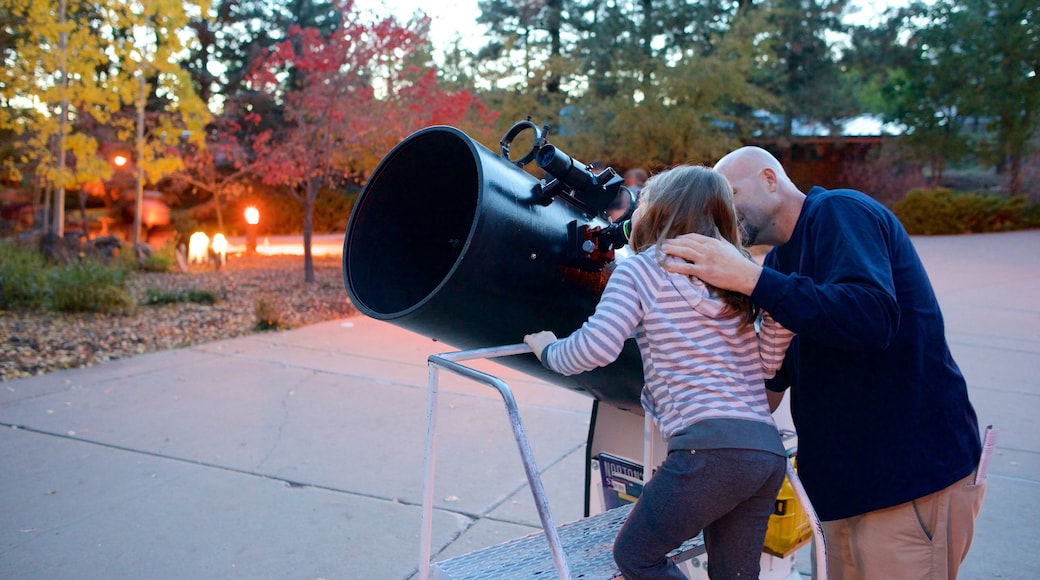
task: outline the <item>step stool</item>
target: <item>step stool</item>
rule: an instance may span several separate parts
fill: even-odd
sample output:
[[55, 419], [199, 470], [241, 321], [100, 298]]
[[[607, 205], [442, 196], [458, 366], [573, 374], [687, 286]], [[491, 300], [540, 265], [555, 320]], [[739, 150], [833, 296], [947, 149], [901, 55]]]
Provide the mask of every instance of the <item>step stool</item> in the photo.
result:
[[[634, 503], [556, 527], [553, 521], [545, 491], [511, 389], [501, 379], [458, 363], [469, 360], [486, 359], [531, 353], [526, 343], [432, 355], [428, 359], [427, 429], [425, 446], [419, 579], [525, 579], [544, 580], [552, 568], [561, 580], [576, 578], [603, 580], [621, 577], [611, 554], [614, 540]], [[436, 439], [438, 381], [441, 368], [496, 389], [503, 399], [543, 530], [523, 537], [436, 563], [431, 564], [432, 524]], [[810, 516], [821, 549], [817, 550], [817, 562], [823, 561], [823, 580], [826, 576], [822, 529], [789, 462], [788, 473], [803, 504]], [[702, 536], [698, 534], [668, 555], [678, 564], [705, 552]]]

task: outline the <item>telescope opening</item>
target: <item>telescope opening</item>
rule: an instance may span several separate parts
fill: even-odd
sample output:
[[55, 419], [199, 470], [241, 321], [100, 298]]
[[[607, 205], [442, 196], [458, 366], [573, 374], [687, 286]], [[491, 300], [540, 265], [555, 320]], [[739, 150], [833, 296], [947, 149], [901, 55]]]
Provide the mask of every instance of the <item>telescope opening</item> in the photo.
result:
[[356, 306], [364, 313], [378, 319], [392, 319], [402, 316], [422, 304], [450, 274], [467, 245], [479, 203], [480, 179], [475, 153], [467, 139], [460, 133], [446, 128], [416, 135], [402, 143], [377, 167], [359, 198], [348, 228], [344, 252], [344, 267], [347, 283]]

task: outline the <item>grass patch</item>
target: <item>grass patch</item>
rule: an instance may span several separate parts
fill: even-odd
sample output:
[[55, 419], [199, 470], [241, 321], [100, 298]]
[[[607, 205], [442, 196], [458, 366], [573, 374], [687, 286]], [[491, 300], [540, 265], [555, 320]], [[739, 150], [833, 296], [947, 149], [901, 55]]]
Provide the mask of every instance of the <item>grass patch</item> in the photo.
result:
[[128, 274], [126, 270], [118, 266], [88, 260], [81, 262], [53, 267], [46, 272], [48, 292], [46, 298], [46, 305], [51, 310], [65, 312], [96, 312], [112, 314], [125, 314], [133, 311], [135, 304], [126, 287]]
[[174, 254], [172, 249], [163, 248], [165, 249], [147, 255], [139, 264], [138, 268], [143, 271], [150, 272], [166, 272], [171, 270], [175, 260]]
[[128, 271], [118, 264], [106, 264], [98, 260], [84, 259], [73, 263], [56, 265], [49, 264], [38, 250], [20, 247], [13, 244], [2, 244], [0, 251], [0, 308], [45, 309], [62, 312], [95, 312], [117, 314], [131, 313], [136, 305], [127, 289]]
[[40, 252], [24, 249], [9, 243], [0, 243], [0, 309], [35, 308], [42, 305], [47, 283], [44, 260]]
[[211, 305], [219, 301], [218, 293], [212, 290], [200, 289], [178, 290], [172, 291], [151, 287], [146, 289], [145, 294], [144, 301], [146, 305], [161, 305], [179, 303], [193, 303]]

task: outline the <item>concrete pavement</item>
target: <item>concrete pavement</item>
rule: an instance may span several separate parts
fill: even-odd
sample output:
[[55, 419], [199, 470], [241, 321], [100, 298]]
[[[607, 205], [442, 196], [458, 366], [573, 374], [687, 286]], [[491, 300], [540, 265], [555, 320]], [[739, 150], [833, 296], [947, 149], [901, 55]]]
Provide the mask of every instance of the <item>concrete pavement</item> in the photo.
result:
[[[33, 579], [96, 578], [273, 578], [395, 579], [412, 577], [417, 571], [428, 355], [455, 349], [378, 321], [356, 317], [281, 333], [256, 335], [0, 384], [0, 578]], [[1002, 429], [975, 541], [961, 578], [1036, 578], [1040, 572], [1040, 404], [1040, 232], [915, 238], [945, 310], [950, 344], [968, 379], [980, 422]], [[539, 523], [500, 398], [487, 388], [442, 372], [433, 552], [438, 560], [535, 531]], [[584, 491], [584, 449], [591, 399], [488, 362], [475, 365], [505, 379], [514, 389], [557, 523], [580, 518]]]

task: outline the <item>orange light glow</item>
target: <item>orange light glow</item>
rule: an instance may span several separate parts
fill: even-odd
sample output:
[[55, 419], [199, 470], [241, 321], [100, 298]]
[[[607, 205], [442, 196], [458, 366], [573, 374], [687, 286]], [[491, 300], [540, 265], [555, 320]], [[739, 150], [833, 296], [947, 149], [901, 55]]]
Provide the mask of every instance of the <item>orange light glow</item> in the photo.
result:
[[113, 164], [118, 167], [122, 167], [126, 166], [129, 161], [128, 157], [120, 154], [116, 154], [112, 159]]
[[221, 233], [216, 233], [213, 238], [211, 244], [212, 250], [217, 254], [223, 258], [227, 252], [229, 244], [225, 236]]
[[207, 253], [210, 242], [209, 238], [204, 232], [195, 232], [190, 236], [188, 250], [188, 255], [189, 263], [205, 263], [208, 259]]
[[259, 211], [256, 207], [250, 206], [245, 209], [245, 218], [248, 225], [254, 225], [258, 224], [260, 216]]

